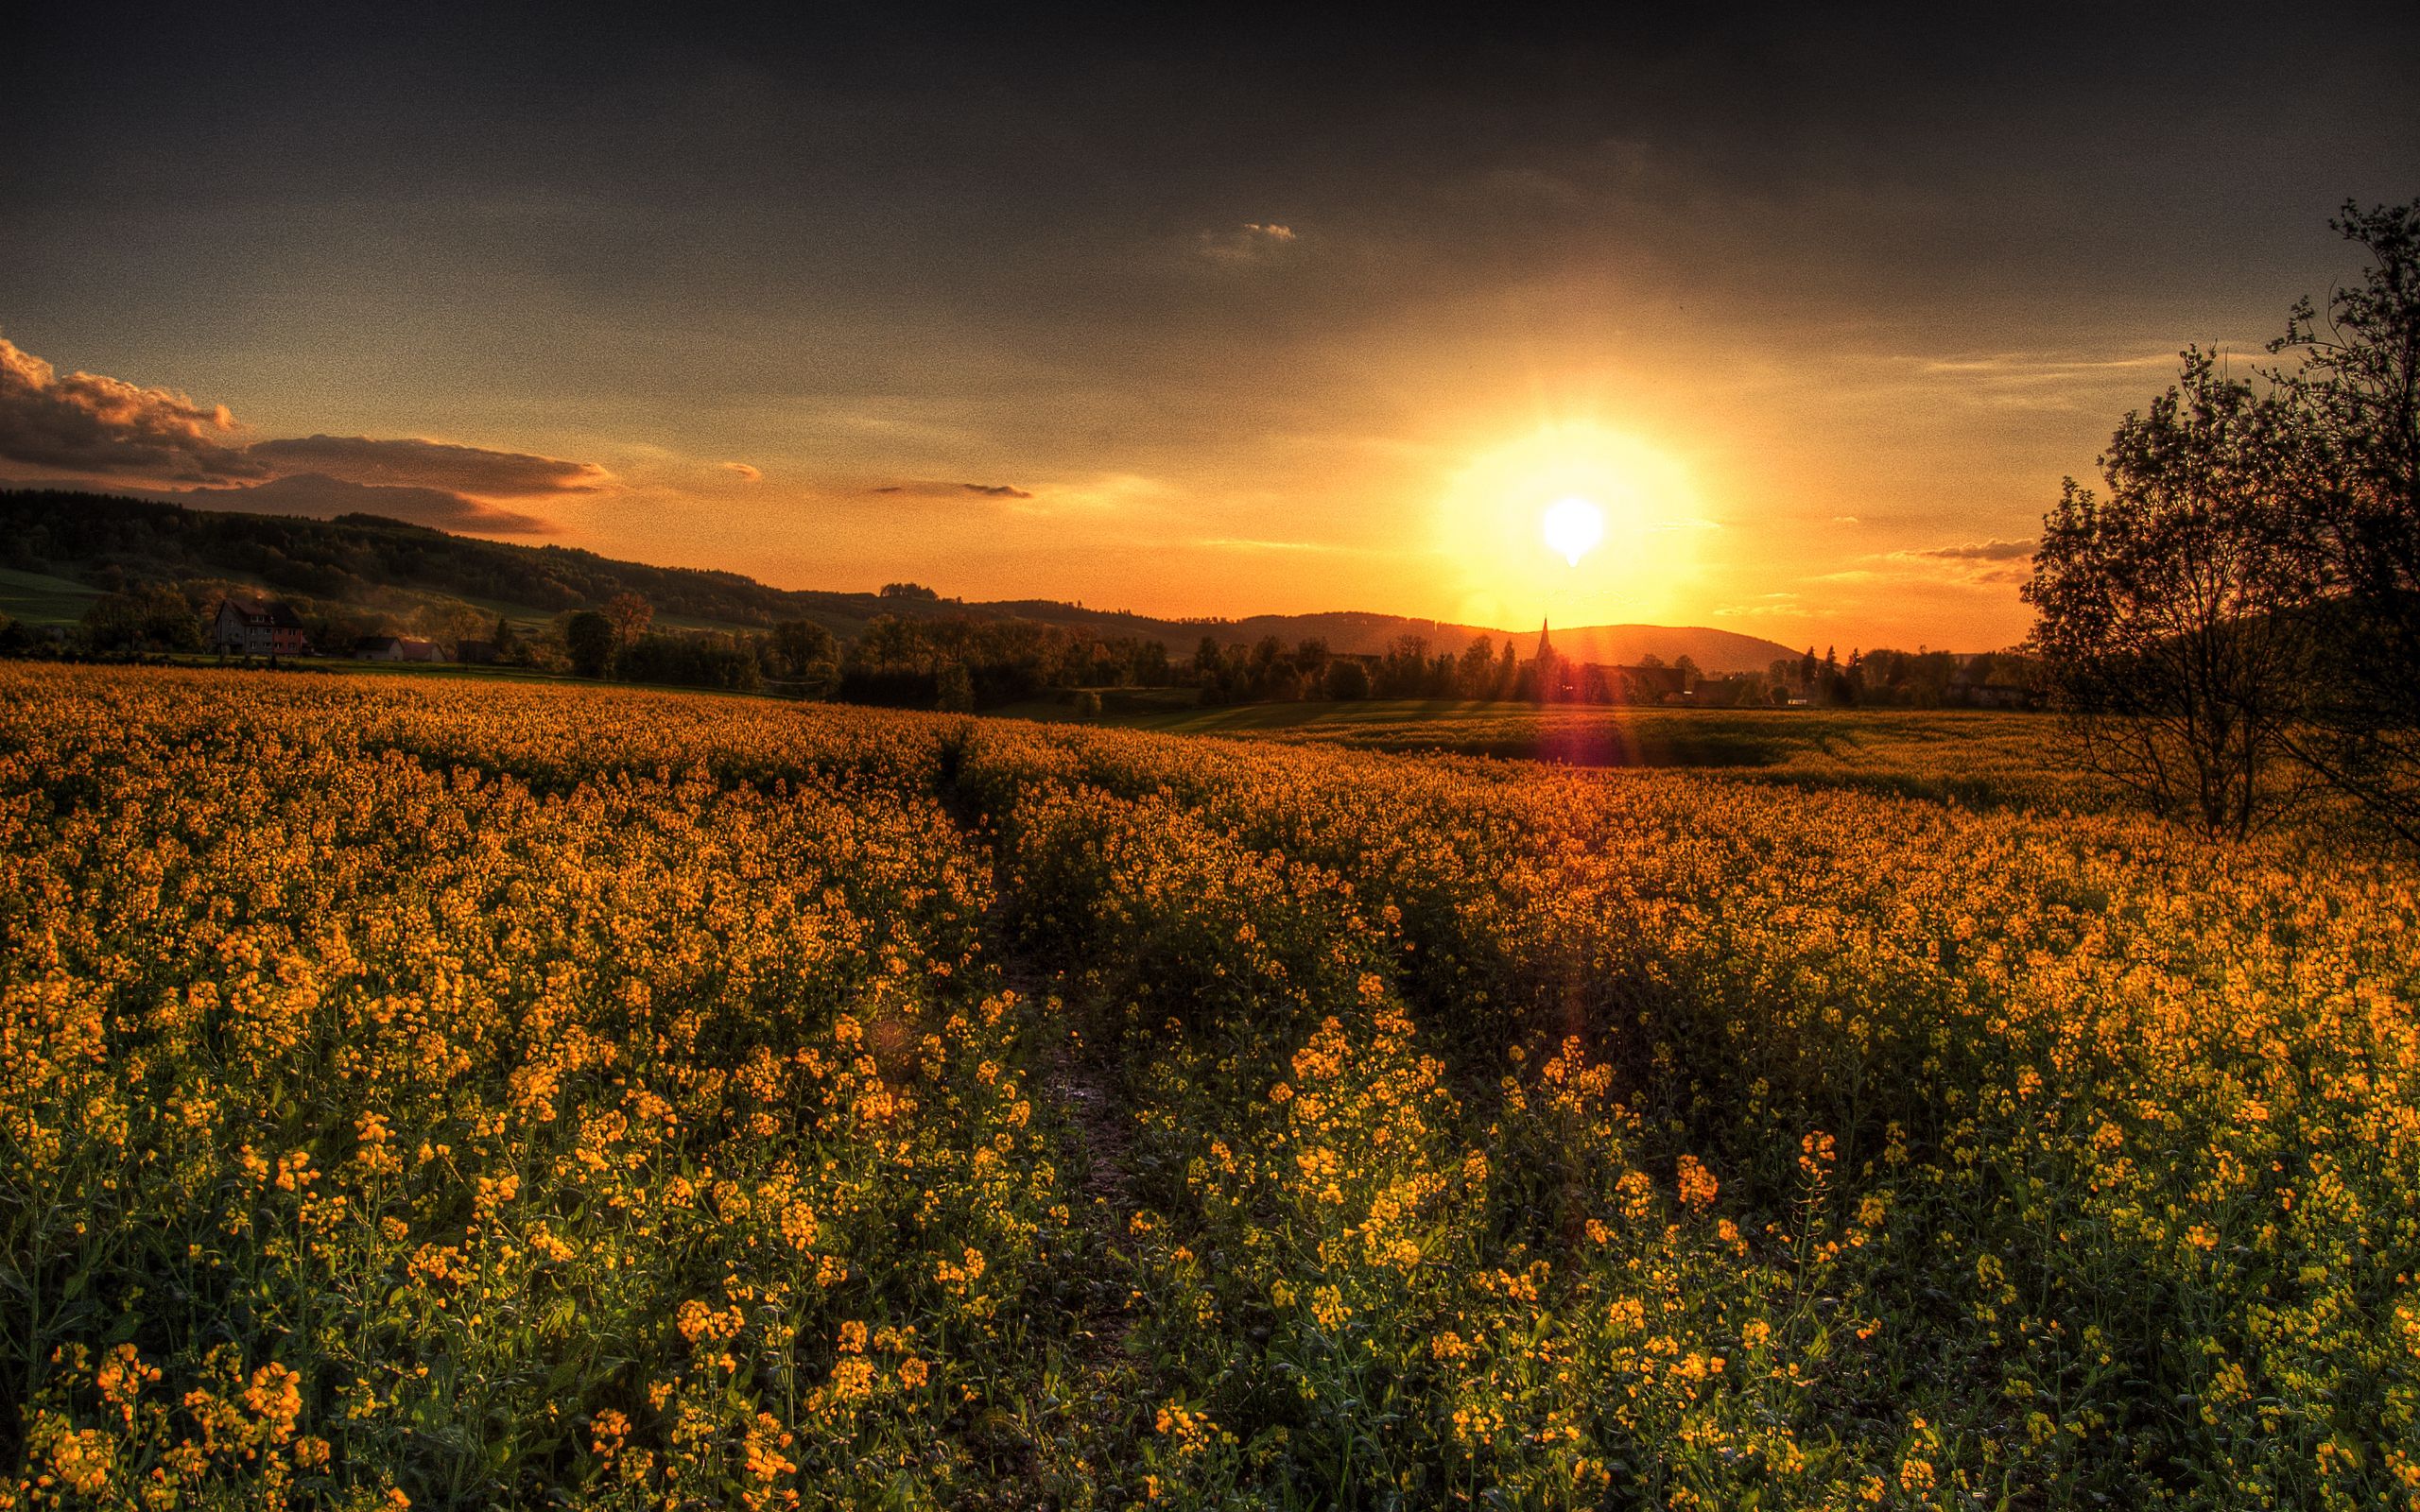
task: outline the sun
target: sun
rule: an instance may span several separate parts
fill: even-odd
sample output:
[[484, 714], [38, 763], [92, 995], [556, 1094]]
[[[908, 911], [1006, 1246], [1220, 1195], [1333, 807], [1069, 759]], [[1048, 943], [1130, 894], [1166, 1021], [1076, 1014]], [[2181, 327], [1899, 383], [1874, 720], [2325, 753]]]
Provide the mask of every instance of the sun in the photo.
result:
[[1590, 422], [1550, 423], [1478, 452], [1443, 479], [1432, 518], [1441, 582], [1454, 597], [1463, 623], [1496, 626], [1528, 625], [1547, 611], [1559, 621], [1628, 623], [1692, 613], [1704, 514], [1690, 472], [1671, 455], [1632, 434]]
[[1576, 568], [1583, 557], [1600, 543], [1606, 531], [1603, 511], [1590, 500], [1576, 495], [1564, 497], [1548, 507], [1541, 519], [1545, 543]]

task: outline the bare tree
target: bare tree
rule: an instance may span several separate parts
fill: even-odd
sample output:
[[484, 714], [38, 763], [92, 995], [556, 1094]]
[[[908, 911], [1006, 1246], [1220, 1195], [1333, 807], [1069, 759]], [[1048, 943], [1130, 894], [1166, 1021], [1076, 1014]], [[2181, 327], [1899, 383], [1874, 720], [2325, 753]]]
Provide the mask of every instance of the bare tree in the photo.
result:
[[652, 620], [652, 608], [645, 597], [633, 592], [626, 591], [617, 594], [605, 605], [603, 611], [614, 627], [617, 644], [626, 647], [634, 644], [646, 633]]
[[2128, 414], [2100, 461], [2109, 492], [2102, 497], [2068, 479], [2047, 523], [2025, 595], [2040, 613], [2030, 645], [2042, 659], [2083, 760], [2146, 799], [2158, 811], [2217, 834], [2245, 836], [2301, 791], [2305, 769], [2289, 758], [2304, 711], [2313, 662], [2312, 566], [2299, 524], [2300, 491], [2308, 487], [2308, 454], [2290, 405], [2223, 374], [2210, 352], [2187, 351], [2178, 383], [2145, 411]]

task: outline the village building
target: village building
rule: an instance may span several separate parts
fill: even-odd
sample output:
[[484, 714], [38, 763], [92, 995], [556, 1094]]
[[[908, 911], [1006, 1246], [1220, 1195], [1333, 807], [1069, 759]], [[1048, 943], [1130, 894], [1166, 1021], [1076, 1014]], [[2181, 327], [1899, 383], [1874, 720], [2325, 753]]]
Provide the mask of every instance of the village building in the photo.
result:
[[285, 601], [230, 594], [221, 601], [211, 626], [211, 645], [220, 653], [254, 656], [290, 656], [305, 654], [309, 649], [306, 633], [299, 617]]
[[355, 644], [354, 655], [359, 660], [384, 662], [436, 662], [443, 660], [441, 650], [435, 643], [421, 639], [389, 635], [362, 637]]
[[1994, 680], [1982, 682], [1963, 684], [1961, 690], [1965, 700], [1970, 706], [1982, 709], [2021, 710], [2032, 707], [2035, 700], [2030, 690], [2018, 683]]
[[1630, 704], [1657, 704], [1681, 700], [1686, 694], [1686, 674], [1678, 667], [1619, 666], [1611, 670], [1617, 676], [1621, 701]]

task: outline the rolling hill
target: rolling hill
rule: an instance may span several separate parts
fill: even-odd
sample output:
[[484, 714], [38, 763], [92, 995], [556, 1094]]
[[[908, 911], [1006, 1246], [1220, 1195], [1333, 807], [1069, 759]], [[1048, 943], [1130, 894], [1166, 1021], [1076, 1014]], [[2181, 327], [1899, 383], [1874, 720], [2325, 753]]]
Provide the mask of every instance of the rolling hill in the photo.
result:
[[[58, 618], [80, 603], [75, 592], [118, 578], [230, 579], [279, 593], [366, 604], [391, 591], [447, 597], [531, 620], [602, 603], [622, 592], [639, 593], [669, 624], [755, 630], [784, 620], [811, 620], [852, 638], [875, 618], [1021, 618], [1121, 637], [1155, 638], [1182, 656], [1207, 635], [1223, 643], [1318, 637], [1340, 653], [1377, 654], [1407, 634], [1425, 638], [1433, 651], [1460, 651], [1479, 635], [1507, 639], [1507, 631], [1370, 612], [1340, 611], [1211, 620], [1159, 618], [1046, 600], [984, 601], [777, 588], [738, 574], [622, 561], [575, 548], [495, 542], [364, 514], [328, 520], [194, 509], [140, 499], [62, 490], [0, 490], [0, 536], [12, 579], [43, 590], [16, 595], [0, 580], [0, 610], [29, 620]], [[1712, 628], [1616, 625], [1555, 628], [1556, 647], [1580, 661], [1632, 665], [1650, 654], [1673, 662], [1685, 654], [1707, 673], [1759, 670], [1798, 651], [1770, 641]], [[1524, 656], [1535, 652], [1536, 631], [1509, 633]]]

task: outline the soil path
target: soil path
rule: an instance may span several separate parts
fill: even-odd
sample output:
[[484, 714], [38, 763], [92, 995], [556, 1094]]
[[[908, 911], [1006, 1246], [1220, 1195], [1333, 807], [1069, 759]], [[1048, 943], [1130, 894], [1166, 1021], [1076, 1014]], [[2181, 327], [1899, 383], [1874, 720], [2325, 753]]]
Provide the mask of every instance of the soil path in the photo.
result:
[[1057, 978], [1028, 959], [1011, 956], [996, 962], [1003, 983], [1035, 1010], [1033, 1022], [1051, 1039], [1040, 1066], [1041, 1093], [1061, 1117], [1079, 1164], [1080, 1177], [1074, 1191], [1078, 1223], [1089, 1232], [1088, 1246], [1111, 1263], [1087, 1267], [1084, 1301], [1074, 1331], [1080, 1363], [1096, 1376], [1113, 1374], [1128, 1362], [1124, 1344], [1130, 1328], [1131, 1221], [1135, 1206], [1128, 1161], [1132, 1131], [1109, 1070], [1078, 1040], [1055, 1002], [1060, 995]]

